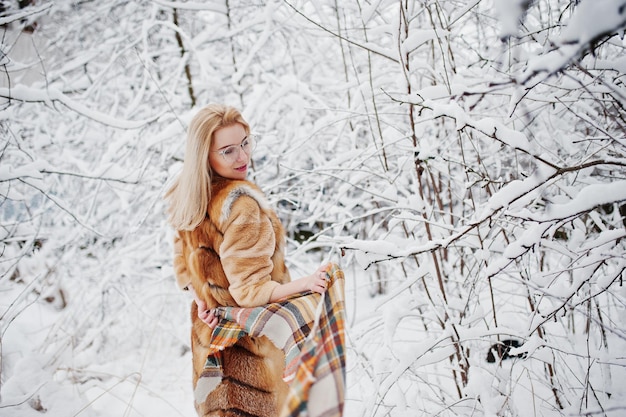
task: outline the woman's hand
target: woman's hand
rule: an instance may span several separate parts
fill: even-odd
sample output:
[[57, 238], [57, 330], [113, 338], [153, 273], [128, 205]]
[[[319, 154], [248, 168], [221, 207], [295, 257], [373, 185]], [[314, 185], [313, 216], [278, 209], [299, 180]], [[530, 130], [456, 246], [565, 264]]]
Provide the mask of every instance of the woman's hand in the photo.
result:
[[315, 292], [322, 294], [328, 289], [329, 279], [327, 272], [331, 266], [329, 263], [321, 266], [311, 275], [300, 278], [280, 285], [275, 288], [270, 297], [270, 302], [276, 302], [297, 293], [308, 291]]
[[190, 291], [192, 294], [197, 306], [198, 310], [198, 317], [213, 330], [218, 324], [218, 319], [215, 315], [213, 310], [208, 310], [207, 305], [204, 301], [200, 299], [192, 287], [190, 287]]
[[214, 310], [207, 310], [206, 302], [200, 301], [200, 305], [196, 300], [198, 307], [198, 317], [212, 329], [216, 327], [218, 323], [218, 317], [214, 315]]
[[305, 289], [310, 291], [315, 292], [322, 294], [327, 290], [329, 282], [329, 277], [327, 271], [331, 265], [326, 264], [319, 267], [312, 275], [302, 278], [305, 282]]

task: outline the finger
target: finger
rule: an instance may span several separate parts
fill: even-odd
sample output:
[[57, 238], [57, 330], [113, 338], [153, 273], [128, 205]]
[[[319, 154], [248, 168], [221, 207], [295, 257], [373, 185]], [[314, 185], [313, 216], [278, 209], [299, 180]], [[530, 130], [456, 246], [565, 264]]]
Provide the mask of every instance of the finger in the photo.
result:
[[205, 311], [207, 308], [206, 303], [202, 300], [198, 298], [196, 298], [195, 301], [198, 307], [198, 310], [201, 311]]
[[215, 317], [213, 310], [206, 309], [206, 305], [205, 308], [203, 310], [199, 310], [198, 313], [199, 317], [200, 315], [203, 320], [213, 319], [211, 318]]

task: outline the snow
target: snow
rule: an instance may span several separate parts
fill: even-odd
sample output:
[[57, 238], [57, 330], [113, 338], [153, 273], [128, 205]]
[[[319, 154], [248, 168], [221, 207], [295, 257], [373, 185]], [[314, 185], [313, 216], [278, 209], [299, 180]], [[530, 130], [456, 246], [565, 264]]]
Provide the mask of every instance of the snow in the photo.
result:
[[422, 30], [418, 29], [412, 31], [409, 37], [403, 40], [401, 46], [402, 53], [405, 54], [410, 53], [428, 41], [449, 35], [446, 30], [440, 30], [430, 29]]
[[466, 90], [467, 86], [463, 84], [453, 84], [449, 86], [450, 92], [447, 85], [436, 85], [422, 88], [414, 94], [420, 97], [424, 100], [435, 100], [452, 96], [459, 95], [463, 94]]
[[600, 37], [614, 31], [626, 23], [626, 0], [584, 0], [575, 10], [569, 21], [559, 36], [552, 42], [560, 47], [556, 49], [551, 49], [529, 61], [526, 69], [519, 79], [524, 80], [537, 73], [544, 72], [553, 73], [562, 69], [580, 54], [593, 42]]
[[496, 14], [497, 15], [501, 26], [500, 33], [500, 38], [505, 39], [508, 37], [517, 35], [518, 27], [522, 19], [522, 17], [525, 12], [526, 4], [526, 0], [495, 0], [494, 3]]
[[32, 7], [28, 9], [16, 11], [11, 14], [6, 16], [0, 17], [0, 25], [4, 26], [10, 23], [18, 21], [22, 19], [42, 14], [52, 7], [52, 4], [43, 4], [43, 5]]
[[468, 126], [478, 130], [486, 135], [494, 137], [503, 143], [514, 148], [530, 153], [531, 149], [530, 143], [523, 133], [516, 131], [493, 119], [485, 118], [478, 120], [473, 120], [469, 114], [459, 105], [455, 103], [447, 104], [441, 104], [435, 103], [429, 100], [424, 100], [423, 106], [433, 110], [434, 117], [448, 116], [456, 121], [456, 129], [461, 130]]
[[211, 11], [226, 14], [228, 10], [225, 5], [220, 2], [216, 1], [192, 2], [171, 1], [159, 0], [152, 0], [156, 3], [162, 6], [174, 9], [186, 10], [201, 11]]
[[574, 199], [565, 203], [548, 205], [547, 210], [541, 214], [530, 214], [529, 218], [536, 221], [545, 221], [572, 217], [578, 214], [589, 211], [597, 206], [605, 204], [622, 202], [626, 200], [626, 180], [618, 181], [607, 184], [594, 184], [586, 186], [579, 191]]
[[57, 101], [79, 114], [97, 121], [101, 123], [113, 126], [122, 129], [136, 129], [146, 125], [159, 116], [153, 116], [152, 118], [138, 121], [121, 120], [101, 112], [95, 111], [80, 103], [70, 98], [61, 91], [52, 87], [48, 87], [44, 89], [19, 85], [11, 88], [0, 88], [0, 97], [11, 97], [16, 100], [27, 102], [42, 102], [51, 107], [54, 107], [54, 102]]
[[42, 171], [47, 168], [48, 168], [48, 164], [44, 161], [40, 160], [23, 165], [18, 167], [8, 166], [4, 166], [0, 167], [0, 181], [9, 181], [17, 179], [21, 177], [27, 177], [39, 179], [43, 179], [41, 170]]
[[563, 30], [559, 39], [561, 44], [576, 43], [587, 44], [603, 34], [612, 32], [615, 28], [623, 25], [626, 21], [626, 1], [622, 0], [584, 0], [575, 10], [567, 25]]
[[[262, 134], [250, 175], [267, 193], [288, 233], [287, 261], [294, 278], [311, 273], [321, 262], [338, 261], [345, 270], [348, 323], [346, 417], [484, 416], [620, 416], [626, 408], [624, 314], [626, 160], [623, 119], [619, 113], [625, 103], [624, 0], [448, 2], [379, 0], [358, 5], [347, 2], [189, 2], [157, 0], [117, 3], [61, 1], [8, 12], [0, 20], [4, 26], [0, 121], [0, 416], [97, 417], [194, 416], [189, 338], [189, 297], [174, 286], [171, 237], [163, 195], [181, 168], [186, 127], [200, 105], [221, 101], [242, 108], [254, 132]], [[485, 357], [496, 342], [517, 341], [508, 358], [491, 363]], [[19, 30], [23, 17], [38, 22], [33, 34]]]

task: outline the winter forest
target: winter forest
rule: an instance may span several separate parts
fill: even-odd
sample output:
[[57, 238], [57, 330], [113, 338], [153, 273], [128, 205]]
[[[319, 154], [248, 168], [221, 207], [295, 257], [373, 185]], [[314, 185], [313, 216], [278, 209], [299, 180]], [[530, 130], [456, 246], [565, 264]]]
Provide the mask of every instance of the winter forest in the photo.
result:
[[240, 107], [255, 133], [260, 135], [251, 177], [268, 194], [288, 232], [288, 264], [294, 277], [305, 275], [326, 259], [338, 262], [345, 271], [348, 327], [346, 417], [484, 416], [622, 416], [626, 414], [626, 82], [626, 0], [215, 0], [211, 1], [123, 0], [2, 1], [0, 19], [0, 414], [4, 416], [194, 416], [189, 345], [189, 296], [175, 288], [171, 236], [162, 195], [181, 168], [187, 122], [200, 107], [216, 101]]

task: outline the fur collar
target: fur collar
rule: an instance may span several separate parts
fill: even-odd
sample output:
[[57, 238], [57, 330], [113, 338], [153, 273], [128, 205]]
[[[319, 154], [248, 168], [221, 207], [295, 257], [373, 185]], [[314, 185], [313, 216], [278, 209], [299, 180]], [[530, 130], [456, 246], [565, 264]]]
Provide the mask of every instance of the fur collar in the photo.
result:
[[230, 180], [220, 177], [213, 181], [212, 188], [212, 200], [222, 201], [221, 210], [218, 221], [222, 223], [228, 219], [231, 213], [232, 206], [238, 197], [245, 195], [253, 198], [265, 212], [271, 208], [264, 194], [258, 186], [251, 182], [243, 180]]

